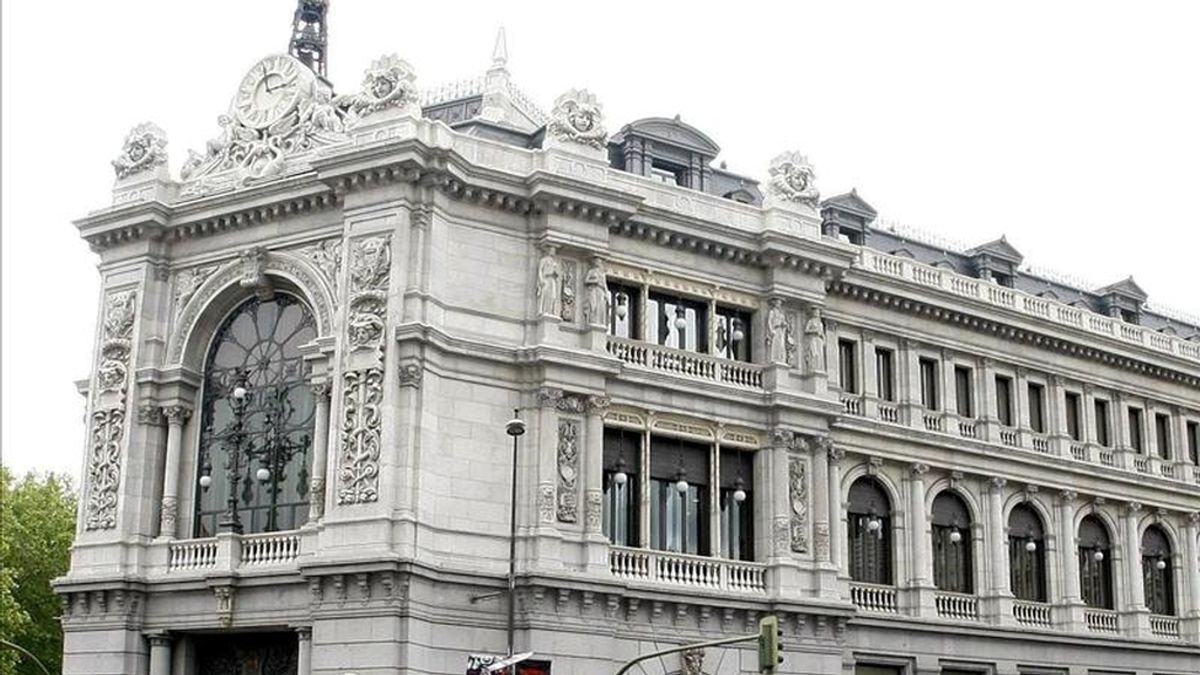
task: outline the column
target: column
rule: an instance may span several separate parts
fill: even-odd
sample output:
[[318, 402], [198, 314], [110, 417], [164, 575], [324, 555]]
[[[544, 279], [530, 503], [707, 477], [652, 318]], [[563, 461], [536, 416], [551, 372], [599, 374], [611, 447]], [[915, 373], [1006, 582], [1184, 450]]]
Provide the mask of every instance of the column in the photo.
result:
[[1068, 454], [1070, 439], [1067, 431], [1066, 418], [1066, 394], [1063, 377], [1057, 375], [1051, 375], [1048, 382], [1047, 393], [1047, 419], [1051, 453], [1059, 456]]
[[827, 438], [811, 439], [812, 458], [813, 514], [815, 559], [818, 565], [828, 565], [831, 559], [830, 548], [830, 492], [832, 487], [821, 479], [827, 477], [829, 470], [829, 457], [828, 452], [832, 445]]
[[1145, 604], [1139, 530], [1139, 521], [1142, 505], [1137, 502], [1131, 502], [1126, 505], [1122, 518], [1121, 546], [1124, 562], [1124, 566], [1125, 607], [1120, 607], [1122, 628], [1128, 637], [1139, 637], [1148, 634], [1149, 626], [1149, 614]]
[[327, 380], [310, 384], [315, 401], [312, 470], [310, 482], [310, 506], [309, 523], [318, 521], [323, 517], [325, 503], [328, 454], [330, 397], [331, 385]]
[[1186, 590], [1185, 600], [1188, 604], [1180, 614], [1185, 617], [1181, 624], [1181, 635], [1185, 641], [1195, 643], [1200, 641], [1200, 568], [1197, 563], [1200, 558], [1200, 512], [1193, 512], [1187, 515], [1185, 537], [1181, 553], [1184, 557], [1181, 583]]
[[1149, 400], [1145, 400], [1142, 405], [1143, 437], [1143, 454], [1147, 457], [1151, 459], [1152, 465], [1157, 465], [1160, 449], [1158, 448], [1157, 435], [1156, 415], [1158, 411]]
[[147, 635], [150, 645], [149, 675], [171, 675], [171, 654], [172, 638], [165, 633]]
[[[941, 384], [938, 394], [940, 401], [935, 403], [943, 412], [944, 432], [956, 435], [960, 434], [956, 424], [958, 419], [957, 400], [958, 394], [956, 384], [954, 355], [948, 350], [942, 350], [942, 361], [940, 366]], [[974, 393], [969, 393], [970, 398], [975, 399]]]
[[838, 339], [838, 321], [826, 318], [825, 323], [825, 346], [826, 352], [825, 359], [828, 389], [835, 391], [840, 391], [843, 385], [841, 381], [841, 370], [839, 358]]
[[[603, 460], [604, 452], [604, 429], [603, 414], [610, 402], [608, 396], [590, 395], [587, 399], [584, 435], [586, 440], [582, 450], [583, 456], [581, 461], [583, 496], [582, 514], [586, 547], [587, 564], [589, 571], [595, 574], [608, 574], [608, 541], [603, 532], [602, 512], [603, 506], [604, 472]], [[719, 532], [719, 527], [714, 526], [712, 530]], [[714, 525], [720, 520], [713, 520]]]
[[172, 540], [177, 536], [178, 490], [183, 430], [186, 420], [191, 416], [191, 409], [181, 405], [170, 405], [161, 409], [168, 422], [167, 444], [163, 478], [163, 494], [161, 507], [159, 537]]
[[1010, 572], [1009, 567], [1007, 525], [1004, 518], [1003, 507], [1004, 488], [1007, 481], [1002, 477], [991, 477], [988, 481], [987, 509], [988, 523], [985, 530], [991, 579], [989, 606], [990, 621], [1000, 624], [1013, 624], [1012, 607], [1013, 598], [1010, 586]]
[[840, 463], [845, 455], [845, 451], [830, 444], [828, 451], [827, 485], [829, 508], [830, 534], [830, 563], [840, 572], [843, 568], [843, 562], [846, 558], [846, 539], [844, 535], [846, 531], [843, 522], [843, 500], [841, 490]]
[[1077, 538], [1074, 521], [1076, 492], [1064, 489], [1058, 494], [1056, 523], [1058, 531], [1057, 539], [1058, 565], [1062, 581], [1062, 599], [1050, 598], [1055, 605], [1055, 623], [1057, 627], [1067, 630], [1083, 630], [1083, 609], [1080, 593]]
[[902, 339], [900, 345], [897, 383], [899, 388], [898, 395], [900, 406], [901, 420], [910, 426], [920, 429], [924, 427], [923, 423], [921, 397], [921, 384], [919, 355], [916, 344], [912, 341], [907, 339]]
[[908, 553], [910, 558], [909, 603], [910, 611], [917, 616], [933, 616], [937, 613], [934, 604], [932, 578], [932, 566], [928, 533], [928, 520], [925, 504], [925, 486], [923, 477], [928, 471], [928, 466], [922, 463], [915, 463], [910, 466], [908, 507], [909, 531]]
[[997, 410], [995, 384], [995, 362], [989, 358], [985, 358], [980, 361], [979, 373], [976, 379], [979, 384], [980, 400], [976, 413], [980, 420], [979, 431], [979, 438], [994, 442], [999, 442], [999, 420], [997, 416]]
[[[1031, 414], [1032, 403], [1029, 399], [1029, 390], [1028, 373], [1023, 367], [1016, 367], [1011, 395], [1015, 425], [1018, 431], [1019, 446], [1028, 448], [1032, 446], [1031, 437], [1033, 432], [1031, 425]], [[1045, 425], [1045, 401], [1043, 400], [1043, 425]], [[1045, 391], [1043, 391], [1043, 399], [1045, 398]]]
[[[1098, 444], [1098, 440], [1096, 432], [1095, 406], [1094, 389], [1091, 385], [1085, 384], [1082, 389], [1080, 418], [1081, 422], [1081, 441], [1090, 447]], [[1088, 454], [1091, 455], [1090, 449]]]
[[1176, 466], [1176, 477], [1182, 479], [1190, 479], [1189, 475], [1185, 472], [1189, 471], [1190, 459], [1186, 427], [1186, 418], [1182, 409], [1177, 406], [1173, 406], [1170, 411], [1170, 431], [1173, 453], [1173, 462]]
[[311, 675], [312, 630], [311, 627], [298, 627], [295, 629], [297, 636], [298, 645], [297, 666], [297, 675]]
[[864, 416], [873, 419], [878, 418], [878, 375], [876, 365], [876, 359], [874, 343], [874, 332], [864, 329], [862, 333], [861, 348], [861, 375], [860, 379], [863, 385], [861, 395]]

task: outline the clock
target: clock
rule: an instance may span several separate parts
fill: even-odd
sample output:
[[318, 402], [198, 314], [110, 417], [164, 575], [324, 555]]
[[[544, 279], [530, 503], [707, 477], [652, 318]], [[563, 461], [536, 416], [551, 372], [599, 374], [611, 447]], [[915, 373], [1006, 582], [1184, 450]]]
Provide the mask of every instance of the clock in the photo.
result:
[[292, 57], [284, 55], [272, 55], [261, 60], [252, 67], [242, 80], [234, 100], [234, 113], [239, 122], [247, 127], [258, 129], [266, 128], [277, 122], [294, 109], [302, 96], [311, 95], [314, 78], [312, 71]]

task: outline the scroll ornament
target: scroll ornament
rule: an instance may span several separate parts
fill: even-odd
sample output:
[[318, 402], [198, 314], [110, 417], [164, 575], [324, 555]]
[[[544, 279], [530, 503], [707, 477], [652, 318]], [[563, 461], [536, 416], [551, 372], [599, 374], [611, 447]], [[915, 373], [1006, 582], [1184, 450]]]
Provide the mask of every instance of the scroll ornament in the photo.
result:
[[137, 125], [128, 133], [120, 154], [112, 163], [117, 179], [124, 179], [166, 164], [168, 158], [166, 148], [167, 142], [165, 132], [153, 123], [146, 122]]

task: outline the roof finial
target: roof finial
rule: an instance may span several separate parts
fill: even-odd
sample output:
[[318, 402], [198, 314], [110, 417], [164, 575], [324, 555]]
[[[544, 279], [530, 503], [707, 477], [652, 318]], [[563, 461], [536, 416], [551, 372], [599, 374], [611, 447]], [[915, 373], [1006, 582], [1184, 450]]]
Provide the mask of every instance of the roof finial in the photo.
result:
[[492, 69], [505, 69], [508, 58], [505, 29], [502, 25], [498, 30], [495, 41], [492, 58]]

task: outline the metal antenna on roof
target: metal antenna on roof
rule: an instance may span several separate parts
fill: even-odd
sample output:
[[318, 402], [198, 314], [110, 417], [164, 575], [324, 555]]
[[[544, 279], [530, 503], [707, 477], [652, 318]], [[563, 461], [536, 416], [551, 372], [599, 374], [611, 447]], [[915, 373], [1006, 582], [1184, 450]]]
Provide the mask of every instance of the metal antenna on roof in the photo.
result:
[[297, 7], [294, 14], [292, 33], [288, 52], [324, 79], [327, 74], [328, 46], [327, 19], [329, 0], [297, 0]]

